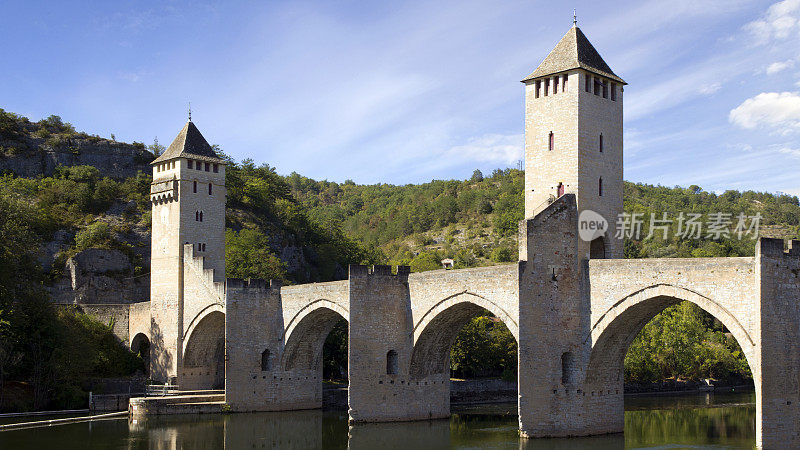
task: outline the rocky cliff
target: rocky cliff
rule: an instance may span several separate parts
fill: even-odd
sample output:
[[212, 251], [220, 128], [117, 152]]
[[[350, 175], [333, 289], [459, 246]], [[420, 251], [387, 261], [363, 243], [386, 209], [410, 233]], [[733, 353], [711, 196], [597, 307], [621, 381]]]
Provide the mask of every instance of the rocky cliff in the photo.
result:
[[141, 143], [130, 144], [74, 131], [73, 127], [56, 116], [37, 122], [31, 122], [26, 118], [0, 110], [0, 173], [12, 173], [17, 176], [26, 177], [51, 176], [58, 166], [90, 165], [99, 169], [103, 175], [116, 179], [123, 179], [136, 175], [137, 171], [150, 172], [149, 164], [155, 156]]

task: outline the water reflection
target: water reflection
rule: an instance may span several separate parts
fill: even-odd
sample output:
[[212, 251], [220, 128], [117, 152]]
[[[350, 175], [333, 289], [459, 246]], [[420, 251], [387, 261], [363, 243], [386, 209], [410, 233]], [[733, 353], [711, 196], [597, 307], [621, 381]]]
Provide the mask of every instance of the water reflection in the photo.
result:
[[516, 404], [479, 405], [454, 409], [452, 419], [420, 422], [348, 425], [346, 411], [306, 411], [198, 416], [175, 416], [129, 422], [120, 420], [6, 432], [0, 433], [0, 448], [117, 448], [121, 449], [240, 448], [267, 448], [394, 449], [421, 448], [586, 449], [594, 450], [668, 446], [713, 446], [753, 448], [755, 412], [752, 393], [709, 396], [645, 397], [626, 399], [625, 434], [587, 438], [522, 440], [518, 438]]

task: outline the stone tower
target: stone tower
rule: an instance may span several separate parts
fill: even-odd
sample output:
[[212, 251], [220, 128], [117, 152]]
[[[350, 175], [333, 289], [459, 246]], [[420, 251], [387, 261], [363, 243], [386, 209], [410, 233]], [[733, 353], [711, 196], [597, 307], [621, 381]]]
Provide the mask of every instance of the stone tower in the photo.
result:
[[181, 365], [184, 325], [184, 252], [191, 245], [192, 255], [203, 257], [205, 268], [214, 270], [214, 281], [224, 281], [225, 272], [224, 247], [225, 212], [225, 161], [219, 157], [190, 120], [163, 154], [153, 161], [153, 181], [151, 187], [152, 219], [151, 273], [151, 377], [160, 381], [173, 381]]
[[622, 241], [614, 238], [616, 221], [623, 208], [623, 87], [626, 83], [612, 71], [579, 28], [574, 25], [538, 67], [522, 81], [525, 85], [525, 218], [531, 218], [558, 197], [566, 193], [575, 193], [579, 212], [590, 209], [605, 218], [609, 225], [604, 235], [590, 242], [580, 240], [579, 255], [583, 258], [619, 258], [623, 256]]

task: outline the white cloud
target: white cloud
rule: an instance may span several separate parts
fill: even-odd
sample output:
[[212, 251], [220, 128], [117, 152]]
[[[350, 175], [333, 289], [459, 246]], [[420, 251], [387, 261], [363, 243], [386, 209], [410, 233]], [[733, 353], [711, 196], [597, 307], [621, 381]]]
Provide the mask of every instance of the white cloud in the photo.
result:
[[720, 82], [716, 82], [712, 83], [703, 85], [699, 88], [699, 93], [705, 95], [710, 95], [715, 93], [721, 89], [722, 85]]
[[479, 137], [470, 139], [468, 144], [452, 147], [444, 153], [444, 158], [456, 158], [460, 162], [469, 161], [499, 163], [512, 164], [523, 158], [524, 140], [524, 135], [520, 134], [507, 135], [497, 134], [487, 134]]
[[800, 0], [783, 0], [770, 6], [764, 15], [760, 18], [745, 25], [744, 29], [749, 32], [757, 44], [762, 44], [766, 43], [772, 39], [785, 39], [797, 33], [800, 28]]
[[730, 111], [729, 121], [734, 124], [746, 129], [753, 129], [759, 127], [775, 128], [781, 135], [800, 129], [800, 95], [796, 92], [770, 92], [768, 93], [761, 93], [744, 101], [742, 104]]
[[766, 70], [766, 75], [772, 75], [794, 66], [794, 60], [783, 61], [775, 62], [769, 65]]

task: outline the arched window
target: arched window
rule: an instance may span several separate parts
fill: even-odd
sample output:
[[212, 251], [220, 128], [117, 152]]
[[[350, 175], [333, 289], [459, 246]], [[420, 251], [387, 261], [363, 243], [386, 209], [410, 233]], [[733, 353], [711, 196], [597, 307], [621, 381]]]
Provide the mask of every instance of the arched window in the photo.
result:
[[567, 385], [573, 383], [574, 373], [574, 358], [572, 352], [566, 352], [562, 354], [561, 360], [562, 370], [561, 378], [562, 384]]
[[599, 196], [603, 196], [603, 182], [602, 177], [600, 177], [598, 183], [598, 192]]
[[389, 375], [396, 375], [398, 372], [398, 356], [396, 350], [389, 350], [387, 353], [387, 362], [386, 373]]
[[199, 211], [196, 211], [196, 219], [194, 220], [199, 221], [200, 221]]
[[261, 370], [263, 371], [267, 371], [271, 370], [270, 349], [266, 349], [262, 352], [261, 357]]
[[203, 213], [201, 210], [199, 213], [199, 221], [202, 222], [203, 220]]
[[603, 135], [601, 133], [599, 136], [599, 151], [603, 153], [604, 147]]
[[554, 133], [551, 131], [549, 134], [549, 139], [548, 148], [550, 151], [554, 150]]

